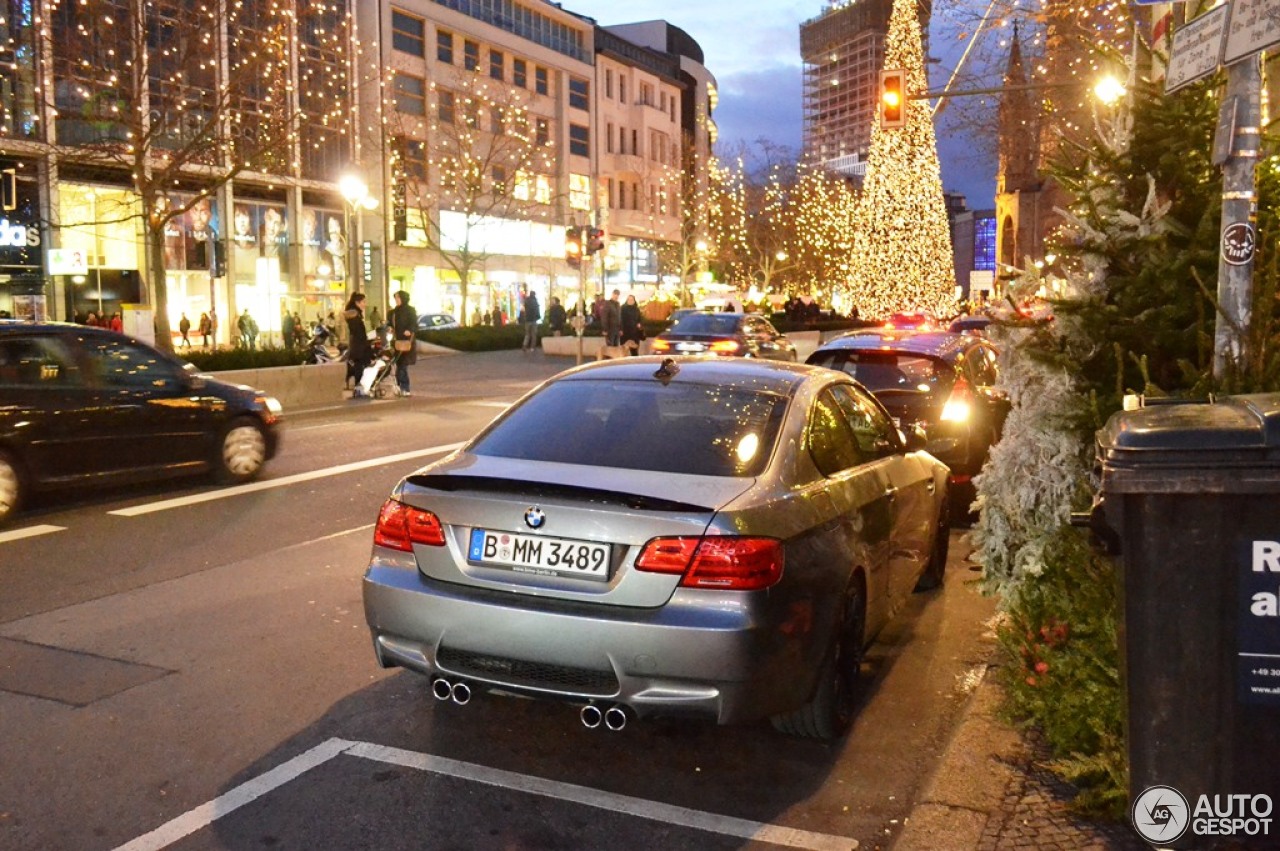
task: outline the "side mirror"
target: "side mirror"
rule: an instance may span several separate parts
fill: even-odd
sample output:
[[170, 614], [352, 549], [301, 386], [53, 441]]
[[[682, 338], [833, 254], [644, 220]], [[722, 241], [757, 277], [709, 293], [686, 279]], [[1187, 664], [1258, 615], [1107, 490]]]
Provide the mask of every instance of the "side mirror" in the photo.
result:
[[910, 452], [920, 451], [926, 448], [928, 441], [927, 435], [922, 427], [918, 425], [914, 425], [904, 430], [900, 429], [899, 432], [905, 451]]

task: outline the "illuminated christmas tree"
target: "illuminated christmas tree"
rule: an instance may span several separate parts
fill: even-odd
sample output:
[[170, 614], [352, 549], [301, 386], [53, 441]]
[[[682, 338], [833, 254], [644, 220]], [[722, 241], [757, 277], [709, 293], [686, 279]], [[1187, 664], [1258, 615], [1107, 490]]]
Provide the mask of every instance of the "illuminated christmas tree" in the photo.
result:
[[905, 71], [904, 126], [890, 128], [874, 125], [863, 191], [857, 212], [849, 281], [851, 299], [864, 316], [885, 316], [892, 312], [922, 309], [945, 315], [954, 312], [954, 264], [929, 101], [910, 97], [928, 89], [916, 1], [894, 0], [886, 45], [885, 68]]

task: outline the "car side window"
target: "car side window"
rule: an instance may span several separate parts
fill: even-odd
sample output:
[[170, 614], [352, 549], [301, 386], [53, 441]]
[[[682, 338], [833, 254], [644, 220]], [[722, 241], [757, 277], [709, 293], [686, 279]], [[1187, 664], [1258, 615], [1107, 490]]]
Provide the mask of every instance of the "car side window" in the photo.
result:
[[54, 337], [43, 336], [0, 338], [0, 387], [64, 387], [78, 385], [81, 377], [73, 359], [62, 342]]
[[997, 377], [995, 364], [996, 358], [994, 351], [984, 346], [977, 346], [970, 353], [968, 359], [973, 382], [980, 387], [991, 387], [996, 383]]
[[864, 458], [869, 459], [880, 457], [898, 449], [900, 444], [896, 427], [876, 403], [865, 394], [848, 385], [833, 387], [832, 391], [848, 421], [858, 449]]
[[863, 458], [847, 418], [831, 390], [823, 390], [812, 410], [808, 430], [808, 445], [810, 454], [818, 470], [825, 476], [833, 476], [862, 462]]
[[183, 385], [181, 370], [155, 351], [126, 340], [91, 337], [83, 340], [88, 368], [96, 381], [103, 386], [135, 389], [168, 390], [177, 389]]

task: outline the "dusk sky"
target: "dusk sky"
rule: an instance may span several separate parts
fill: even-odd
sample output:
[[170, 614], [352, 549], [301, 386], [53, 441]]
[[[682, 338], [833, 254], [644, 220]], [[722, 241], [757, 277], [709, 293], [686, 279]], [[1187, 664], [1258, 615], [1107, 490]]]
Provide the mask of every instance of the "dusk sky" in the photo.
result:
[[[723, 142], [751, 142], [764, 137], [799, 152], [802, 138], [801, 59], [799, 52], [799, 24], [822, 13], [827, 4], [820, 0], [643, 0], [625, 5], [612, 0], [561, 0], [565, 9], [594, 18], [603, 26], [662, 18], [688, 32], [703, 47], [708, 68], [718, 81], [720, 100], [715, 116]], [[994, 207], [995, 157], [974, 155], [974, 150], [983, 147], [944, 126], [939, 127], [939, 148], [944, 188], [966, 194], [970, 208], [979, 209]], [[943, 15], [935, 13], [932, 31], [933, 55], [938, 56], [940, 47], [946, 48], [940, 62], [930, 67], [931, 88], [941, 88], [963, 45]], [[986, 126], [994, 128], [994, 118]]]

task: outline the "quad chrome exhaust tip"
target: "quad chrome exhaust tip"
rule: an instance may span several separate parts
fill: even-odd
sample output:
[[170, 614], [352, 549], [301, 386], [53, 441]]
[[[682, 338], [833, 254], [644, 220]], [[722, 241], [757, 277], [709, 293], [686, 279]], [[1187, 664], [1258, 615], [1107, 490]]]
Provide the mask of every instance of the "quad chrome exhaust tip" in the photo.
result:
[[452, 682], [443, 677], [437, 677], [431, 682], [432, 694], [437, 700], [444, 701], [452, 700], [452, 702], [460, 706], [466, 705], [471, 700], [472, 690], [468, 684], [462, 681]]
[[580, 717], [582, 724], [589, 729], [596, 729], [602, 726], [612, 731], [622, 731], [628, 722], [628, 714], [626, 709], [620, 705], [611, 705], [603, 709], [599, 706], [594, 704], [587, 704], [580, 709]]

